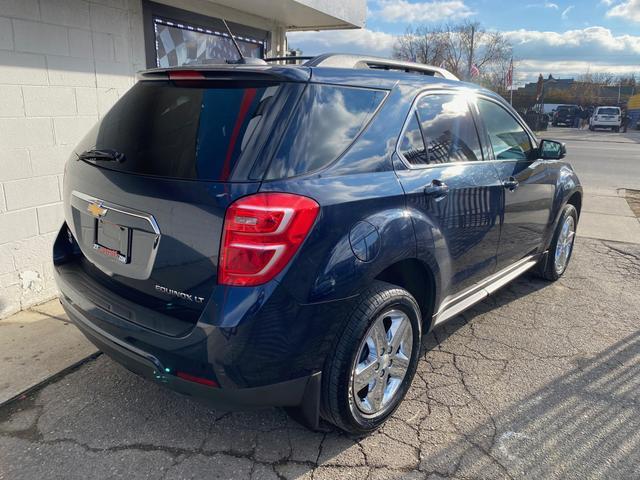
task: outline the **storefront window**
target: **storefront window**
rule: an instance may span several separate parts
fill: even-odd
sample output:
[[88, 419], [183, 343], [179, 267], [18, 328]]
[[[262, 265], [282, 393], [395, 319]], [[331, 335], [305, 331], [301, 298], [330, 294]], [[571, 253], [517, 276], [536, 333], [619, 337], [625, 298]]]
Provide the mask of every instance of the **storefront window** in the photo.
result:
[[[239, 59], [239, 55], [228, 34], [205, 28], [158, 18], [154, 18], [154, 25], [156, 48], [156, 61], [158, 67], [166, 67], [224, 62], [228, 60], [234, 61]], [[245, 57], [251, 57], [262, 58], [264, 50], [264, 42], [239, 35], [234, 35], [237, 43]]]

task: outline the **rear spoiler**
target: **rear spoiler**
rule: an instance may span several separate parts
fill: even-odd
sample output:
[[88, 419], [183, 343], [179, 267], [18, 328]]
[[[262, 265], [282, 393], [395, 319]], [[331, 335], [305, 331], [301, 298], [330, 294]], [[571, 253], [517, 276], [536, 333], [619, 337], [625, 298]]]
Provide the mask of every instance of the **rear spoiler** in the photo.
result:
[[165, 68], [156, 68], [137, 72], [136, 81], [165, 80], [187, 81], [220, 80], [272, 80], [299, 82], [306, 82], [310, 80], [311, 74], [310, 69], [298, 66], [292, 67], [273, 65], [249, 65], [235, 64], [231, 65], [221, 64], [217, 65], [200, 65]]

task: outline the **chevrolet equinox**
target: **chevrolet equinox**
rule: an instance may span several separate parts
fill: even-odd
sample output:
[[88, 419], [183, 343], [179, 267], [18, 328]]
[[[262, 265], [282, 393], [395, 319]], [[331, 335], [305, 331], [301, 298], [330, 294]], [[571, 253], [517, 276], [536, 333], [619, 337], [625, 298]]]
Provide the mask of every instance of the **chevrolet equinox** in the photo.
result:
[[498, 95], [462, 81], [441, 68], [369, 57], [325, 54], [300, 65], [285, 66], [258, 62], [242, 65], [212, 65], [150, 70], [140, 73], [137, 82], [83, 139], [66, 164], [63, 190], [65, 222], [55, 242], [53, 256], [61, 301], [71, 320], [98, 348], [133, 372], [226, 409], [279, 406], [313, 429], [323, 419], [352, 434], [364, 434], [380, 426], [397, 408], [410, 386], [420, 357], [421, 337], [530, 269], [551, 282], [562, 276], [569, 262], [582, 201], [582, 189], [560, 143], [536, 138], [515, 111]]

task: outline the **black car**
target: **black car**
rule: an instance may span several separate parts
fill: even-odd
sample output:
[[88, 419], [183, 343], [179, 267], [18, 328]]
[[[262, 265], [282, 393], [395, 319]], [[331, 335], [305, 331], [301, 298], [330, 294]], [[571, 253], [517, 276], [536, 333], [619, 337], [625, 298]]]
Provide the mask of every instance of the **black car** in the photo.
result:
[[559, 105], [554, 114], [552, 124], [554, 126], [566, 126], [571, 127], [575, 125], [576, 118], [580, 118], [582, 112], [579, 106], [575, 105]]
[[569, 261], [582, 200], [582, 188], [572, 168], [562, 161], [565, 146], [551, 140], [538, 141], [513, 109], [494, 93], [460, 81], [440, 68], [368, 57], [323, 54], [300, 66], [255, 65], [220, 65], [148, 70], [84, 139], [66, 164], [64, 183], [65, 223], [54, 245], [55, 274], [65, 311], [81, 331], [104, 352], [134, 372], [184, 393], [207, 399], [224, 408], [281, 406], [313, 428], [322, 418], [351, 433], [365, 433], [378, 427], [396, 409], [409, 388], [417, 366], [422, 336], [531, 268], [550, 281], [561, 277]]

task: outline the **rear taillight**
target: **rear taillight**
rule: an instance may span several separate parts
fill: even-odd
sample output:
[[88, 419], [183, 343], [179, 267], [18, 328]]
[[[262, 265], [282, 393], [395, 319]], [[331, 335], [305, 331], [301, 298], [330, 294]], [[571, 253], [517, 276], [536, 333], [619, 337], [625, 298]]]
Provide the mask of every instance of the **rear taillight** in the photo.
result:
[[271, 280], [286, 266], [306, 237], [313, 225], [319, 211], [319, 204], [308, 197], [285, 193], [260, 193], [239, 199], [228, 207], [225, 217], [218, 271], [218, 283], [228, 285], [251, 286], [262, 284]]

